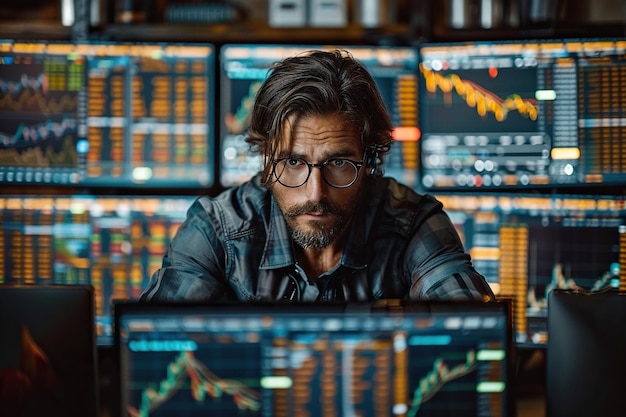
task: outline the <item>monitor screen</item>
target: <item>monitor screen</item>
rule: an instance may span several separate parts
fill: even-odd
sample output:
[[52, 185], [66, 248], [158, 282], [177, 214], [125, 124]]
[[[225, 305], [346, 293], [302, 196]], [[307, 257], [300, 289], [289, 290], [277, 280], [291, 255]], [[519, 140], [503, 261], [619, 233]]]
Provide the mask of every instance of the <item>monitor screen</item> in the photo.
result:
[[88, 286], [22, 286], [0, 285], [0, 415], [24, 417], [53, 416], [80, 417], [96, 417], [100, 414], [97, 381], [97, 360], [94, 325], [94, 290]]
[[545, 347], [549, 339], [547, 328], [548, 305], [547, 296], [554, 289], [578, 289], [593, 293], [626, 289], [626, 266], [623, 254], [626, 249], [626, 203], [623, 197], [558, 195], [543, 196], [539, 195], [495, 193], [467, 194], [436, 194], [460, 235], [476, 269], [485, 276], [496, 295], [513, 298], [515, 338], [519, 347]]
[[187, 210], [195, 198], [190, 196], [148, 197], [70, 195], [66, 196], [13, 196], [0, 198], [0, 241], [4, 243], [0, 248], [0, 284], [31, 284], [41, 286], [75, 284], [91, 285], [94, 289], [95, 298], [97, 342], [102, 345], [112, 345], [112, 316], [111, 307], [113, 300], [135, 299], [146, 286], [151, 275], [160, 265], [172, 237], [184, 219]]
[[394, 305], [391, 309], [377, 310], [368, 305], [298, 304], [259, 305], [254, 303], [209, 306], [177, 305], [162, 306], [145, 303], [115, 305], [116, 329], [115, 347], [120, 359], [120, 416], [153, 415], [165, 416], [236, 415], [276, 417], [287, 416], [376, 416], [380, 415], [431, 416], [447, 415], [481, 417], [510, 415], [510, 362], [511, 354], [509, 311], [510, 303], [468, 303], [424, 303], [411, 306]]
[[554, 291], [549, 296], [549, 318], [548, 325], [550, 336], [546, 358], [546, 415], [553, 417], [574, 417], [597, 416], [616, 417], [624, 415], [624, 407], [622, 383], [626, 369], [626, 333], [623, 326], [626, 321], [626, 293], [607, 293], [590, 295], [584, 292], [566, 291]]
[[384, 169], [386, 174], [409, 186], [413, 187], [417, 185], [418, 165], [418, 140], [420, 134], [417, 125], [417, 49], [408, 47], [354, 46], [304, 45], [233, 45], [223, 45], [220, 55], [220, 122], [221, 132], [220, 183], [226, 187], [239, 184], [248, 179], [261, 169], [261, 156], [251, 154], [244, 137], [249, 126], [248, 118], [256, 92], [268, 74], [271, 64], [287, 57], [296, 55], [312, 49], [346, 49], [367, 67], [377, 84], [391, 117], [394, 128], [393, 138], [394, 142], [385, 160]]
[[209, 187], [214, 181], [214, 135], [213, 116], [215, 51], [213, 45], [191, 44], [64, 43], [0, 41], [0, 174], [0, 183], [70, 185], [82, 185], [92, 187]]
[[419, 79], [421, 143], [421, 185], [427, 190], [508, 188], [587, 187], [624, 184], [626, 180], [624, 111], [622, 75], [624, 71], [626, 40], [549, 40], [469, 42], [445, 44], [423, 44], [420, 48]]

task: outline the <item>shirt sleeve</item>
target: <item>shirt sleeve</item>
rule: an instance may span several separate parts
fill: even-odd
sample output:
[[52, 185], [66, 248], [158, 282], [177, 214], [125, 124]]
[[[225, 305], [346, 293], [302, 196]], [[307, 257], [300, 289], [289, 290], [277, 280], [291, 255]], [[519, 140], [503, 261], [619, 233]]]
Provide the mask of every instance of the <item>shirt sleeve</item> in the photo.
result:
[[466, 253], [460, 238], [448, 215], [443, 210], [439, 203], [434, 209], [429, 210], [418, 226], [416, 232], [412, 238], [407, 253], [407, 264], [410, 270], [411, 282], [410, 299], [473, 299], [486, 301], [495, 300], [495, 296], [486, 280], [473, 266], [470, 255]]
[[228, 299], [232, 297], [232, 292], [224, 276], [224, 246], [217, 236], [215, 223], [211, 221], [200, 202], [195, 201], [188, 211], [186, 219], [179, 228], [162, 260], [162, 266], [152, 276], [147, 286], [139, 297], [139, 301], [203, 301]]

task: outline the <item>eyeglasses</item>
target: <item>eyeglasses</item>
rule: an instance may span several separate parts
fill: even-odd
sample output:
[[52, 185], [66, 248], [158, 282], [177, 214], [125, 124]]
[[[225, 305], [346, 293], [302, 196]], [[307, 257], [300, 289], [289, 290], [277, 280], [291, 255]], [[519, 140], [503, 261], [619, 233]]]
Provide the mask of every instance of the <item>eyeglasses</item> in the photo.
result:
[[335, 188], [346, 188], [351, 186], [357, 180], [360, 168], [364, 163], [364, 161], [355, 161], [343, 158], [331, 158], [319, 164], [312, 164], [301, 158], [296, 158], [290, 157], [278, 159], [273, 161], [273, 174], [279, 183], [284, 186], [290, 188], [296, 188], [302, 186], [307, 182], [314, 167], [320, 168], [322, 177], [327, 184]]

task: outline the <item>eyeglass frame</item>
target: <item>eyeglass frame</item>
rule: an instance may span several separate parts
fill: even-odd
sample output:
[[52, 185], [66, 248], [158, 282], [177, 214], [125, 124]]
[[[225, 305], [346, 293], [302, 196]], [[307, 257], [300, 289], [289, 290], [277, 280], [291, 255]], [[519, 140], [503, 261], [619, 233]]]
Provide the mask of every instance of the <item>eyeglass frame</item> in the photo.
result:
[[[355, 161], [347, 158], [335, 157], [329, 158], [320, 163], [310, 163], [303, 158], [286, 157], [282, 158], [274, 159], [271, 162], [273, 166], [272, 170], [272, 174], [281, 185], [288, 188], [299, 188], [307, 183], [313, 168], [320, 168], [321, 176], [325, 183], [334, 188], [341, 189], [347, 188], [353, 185], [358, 179], [360, 173], [361, 167], [365, 165], [365, 154], [363, 159], [359, 161]], [[283, 161], [289, 160], [290, 159], [298, 160], [305, 163], [308, 168], [308, 173], [304, 181], [300, 184], [296, 186], [290, 185], [286, 185], [280, 181], [280, 177], [276, 173], [277, 164]], [[352, 164], [356, 169], [356, 174], [353, 180], [349, 184], [342, 186], [338, 186], [330, 183], [326, 178], [324, 174], [324, 167], [331, 161], [335, 161], [338, 160], [345, 161]]]

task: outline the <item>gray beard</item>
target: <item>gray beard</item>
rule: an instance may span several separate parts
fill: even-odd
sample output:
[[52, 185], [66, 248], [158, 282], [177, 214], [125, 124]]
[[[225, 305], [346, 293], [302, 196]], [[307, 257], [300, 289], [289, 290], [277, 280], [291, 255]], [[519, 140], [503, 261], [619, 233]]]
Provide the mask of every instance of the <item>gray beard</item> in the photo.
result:
[[[278, 205], [284, 217], [294, 243], [304, 249], [310, 248], [321, 249], [328, 247], [337, 237], [343, 231], [353, 214], [359, 198], [358, 196], [353, 201], [346, 205], [348, 209], [344, 210], [330, 204], [326, 201], [304, 203], [296, 207], [286, 208], [281, 207], [280, 201], [277, 200]], [[321, 227], [316, 221], [309, 222], [306, 229], [296, 227], [292, 220], [299, 215], [307, 213], [309, 211], [316, 211], [326, 213], [331, 213], [335, 215], [335, 220], [329, 228]]]
[[[311, 248], [320, 249], [328, 247], [342, 230], [347, 220], [345, 214], [340, 210], [323, 201], [318, 203], [310, 203], [284, 211], [283, 213], [291, 233], [292, 238], [297, 245], [304, 249]], [[310, 221], [307, 228], [299, 228], [291, 222], [296, 216], [307, 212], [308, 211], [317, 211], [334, 214], [336, 217], [334, 222], [329, 228], [323, 227], [314, 221]]]
[[307, 231], [296, 229], [291, 229], [291, 234], [292, 238], [297, 245], [304, 249], [311, 248], [320, 249], [325, 248], [331, 244], [341, 230], [338, 224], [341, 224], [343, 219], [338, 219], [339, 221], [334, 224], [330, 229], [321, 229], [314, 225], [312, 226], [317, 230], [311, 231]]

